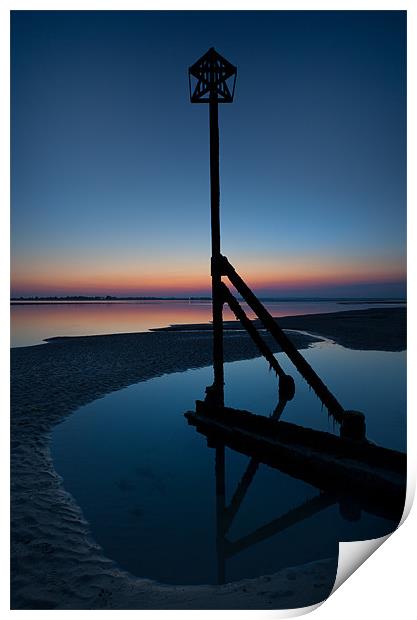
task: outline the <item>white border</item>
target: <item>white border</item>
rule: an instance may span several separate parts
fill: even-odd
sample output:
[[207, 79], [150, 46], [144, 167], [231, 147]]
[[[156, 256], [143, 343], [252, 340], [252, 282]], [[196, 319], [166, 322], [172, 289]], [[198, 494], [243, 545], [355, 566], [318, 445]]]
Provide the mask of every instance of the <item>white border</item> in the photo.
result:
[[[0, 213], [2, 290], [1, 322], [5, 343], [9, 337], [9, 193], [9, 10], [205, 10], [210, 9], [269, 10], [408, 10], [408, 205], [408, 304], [410, 317], [415, 306], [415, 279], [412, 274], [417, 263], [412, 234], [417, 228], [415, 208], [416, 132], [415, 113], [409, 112], [417, 109], [416, 92], [416, 3], [406, 2], [353, 0], [349, 2], [329, 1], [258, 2], [219, 0], [192, 2], [155, 1], [150, 3], [129, 1], [98, 0], [65, 2], [59, 0], [43, 2], [27, 0], [3, 2], [0, 11], [1, 80], [3, 85], [1, 103], [1, 145], [2, 197]], [[351, 620], [353, 613], [361, 618], [376, 617], [380, 620], [387, 618], [414, 618], [415, 602], [413, 597], [417, 522], [417, 512], [414, 506], [409, 517], [394, 535], [338, 590], [314, 612], [314, 617], [323, 620]], [[414, 384], [415, 357], [412, 345], [416, 343], [416, 329], [409, 319], [408, 390], [408, 449], [409, 459], [408, 508], [411, 503], [410, 490], [414, 490], [416, 479], [416, 452], [415, 441], [410, 441], [417, 433]], [[293, 612], [265, 611], [167, 611], [115, 611], [106, 611], [106, 618], [117, 618], [122, 613], [154, 618], [169, 614], [171, 618], [203, 616], [208, 617], [263, 618], [294, 616]], [[1, 476], [5, 498], [9, 495], [9, 464], [8, 460], [9, 428], [6, 412], [9, 406], [9, 352], [4, 345], [2, 352], [2, 430], [3, 448], [1, 452]], [[5, 503], [1, 512], [3, 573], [0, 582], [1, 610], [7, 611], [9, 607], [8, 557], [9, 553], [9, 512]], [[57, 617], [65, 613], [67, 618], [75, 618], [79, 611], [29, 611], [8, 612], [20, 617], [29, 613], [31, 618]], [[104, 612], [89, 611], [95, 616]]]

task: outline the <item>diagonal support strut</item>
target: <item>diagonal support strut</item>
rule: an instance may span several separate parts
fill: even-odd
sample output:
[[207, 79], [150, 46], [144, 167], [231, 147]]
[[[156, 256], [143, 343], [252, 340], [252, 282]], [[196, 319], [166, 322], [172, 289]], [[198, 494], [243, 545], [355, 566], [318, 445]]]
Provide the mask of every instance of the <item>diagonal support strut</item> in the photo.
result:
[[255, 295], [238, 274], [225, 256], [221, 256], [221, 274], [227, 276], [233, 285], [256, 314], [264, 326], [275, 339], [303, 377], [312, 388], [333, 417], [338, 423], [342, 423], [344, 418], [344, 409], [335, 397], [282, 330], [274, 319]]
[[270, 349], [261, 336], [251, 320], [247, 316], [240, 304], [225, 284], [221, 282], [220, 286], [223, 297], [223, 301], [227, 303], [232, 311], [251, 337], [254, 343], [273, 369], [279, 378], [279, 391], [280, 401], [289, 401], [294, 397], [295, 391], [295, 384], [293, 378], [285, 373]]

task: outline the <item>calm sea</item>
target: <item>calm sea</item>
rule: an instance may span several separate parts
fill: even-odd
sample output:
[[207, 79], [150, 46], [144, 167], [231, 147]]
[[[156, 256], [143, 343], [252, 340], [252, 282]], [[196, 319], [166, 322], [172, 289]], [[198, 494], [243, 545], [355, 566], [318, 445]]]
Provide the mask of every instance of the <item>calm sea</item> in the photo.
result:
[[[164, 327], [175, 324], [187, 324], [211, 321], [211, 301], [154, 300], [150, 301], [126, 301], [70, 303], [12, 303], [11, 308], [11, 346], [16, 347], [40, 344], [45, 338], [59, 336], [72, 336], [91, 335], [148, 331], [153, 328]], [[264, 301], [265, 305], [275, 317], [315, 313], [342, 311], [352, 309], [363, 309], [376, 306], [372, 304], [341, 303], [337, 300], [288, 300], [284, 301]], [[226, 320], [234, 319], [234, 316], [226, 306], [223, 314]], [[253, 313], [243, 304], [249, 317], [254, 318]], [[384, 307], [383, 303], [378, 303], [378, 307]]]

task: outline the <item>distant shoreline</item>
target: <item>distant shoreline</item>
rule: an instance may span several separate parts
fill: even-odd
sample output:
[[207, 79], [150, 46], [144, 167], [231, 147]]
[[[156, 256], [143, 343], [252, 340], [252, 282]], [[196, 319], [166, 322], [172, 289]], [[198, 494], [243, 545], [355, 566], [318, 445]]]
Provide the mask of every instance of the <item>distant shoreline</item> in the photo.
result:
[[[173, 301], [194, 302], [211, 302], [211, 297], [119, 297], [83, 297], [78, 296], [74, 297], [13, 298], [10, 299], [10, 305], [38, 305], [79, 304], [108, 304], [115, 303], [119, 304], [137, 302]], [[287, 303], [303, 303], [307, 302], [312, 303], [334, 302], [338, 304], [345, 305], [378, 304], [406, 304], [408, 300], [401, 298], [352, 298], [352, 299], [341, 297], [324, 298], [314, 297], [284, 297], [280, 298], [268, 297], [258, 297], [262, 302]]]

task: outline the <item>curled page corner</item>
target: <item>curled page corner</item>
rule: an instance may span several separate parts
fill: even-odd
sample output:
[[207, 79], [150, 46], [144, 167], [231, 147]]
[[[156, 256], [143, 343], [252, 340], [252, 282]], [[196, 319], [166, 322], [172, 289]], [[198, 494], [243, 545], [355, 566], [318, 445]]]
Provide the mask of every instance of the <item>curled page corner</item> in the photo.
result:
[[416, 479], [415, 470], [410, 466], [410, 462], [408, 457], [407, 468], [407, 483], [406, 496], [403, 513], [402, 517], [398, 526], [399, 527], [402, 525], [409, 515], [414, 501], [416, 489]]
[[329, 597], [373, 554], [404, 522], [409, 514], [413, 503], [415, 492], [415, 480], [408, 476], [408, 480], [404, 508], [402, 517], [397, 527], [391, 533], [379, 538], [361, 541], [343, 542], [339, 542], [339, 555], [337, 572], [335, 582]]
[[394, 532], [382, 537], [368, 540], [345, 542], [341, 541], [339, 544], [339, 554], [336, 578], [330, 596], [373, 554]]
[[326, 599], [322, 601], [305, 607], [289, 609], [281, 610], [274, 610], [273, 615], [274, 618], [291, 618], [303, 616], [312, 612], [319, 608], [325, 601]]

